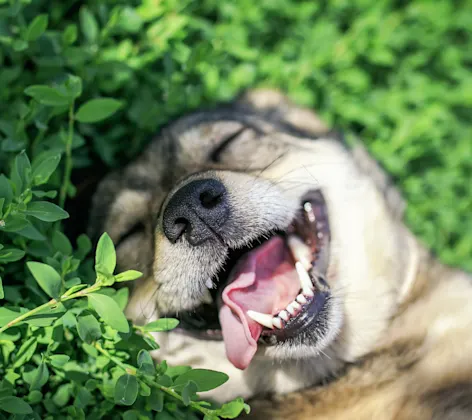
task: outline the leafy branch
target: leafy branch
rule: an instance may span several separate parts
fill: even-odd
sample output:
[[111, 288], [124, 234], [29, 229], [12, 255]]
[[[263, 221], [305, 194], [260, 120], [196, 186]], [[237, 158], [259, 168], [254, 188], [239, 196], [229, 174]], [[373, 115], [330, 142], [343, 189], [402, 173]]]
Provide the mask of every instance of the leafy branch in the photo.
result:
[[[35, 316], [53, 314], [53, 311], [66, 302], [87, 297], [89, 305], [109, 329], [103, 333], [98, 320], [85, 308], [77, 313], [76, 322], [77, 331], [85, 346], [92, 344], [93, 349], [111, 361], [125, 373], [116, 379], [114, 391], [114, 400], [116, 404], [128, 406], [134, 405], [139, 395], [149, 399], [147, 403], [157, 412], [165, 410], [164, 394], [183, 405], [201, 413], [206, 420], [215, 420], [219, 418], [235, 418], [243, 411], [249, 412], [249, 408], [242, 399], [237, 399], [218, 408], [209, 408], [210, 404], [198, 400], [197, 392], [204, 392], [218, 387], [229, 379], [226, 374], [210, 370], [185, 368], [176, 375], [168, 374], [171, 370], [165, 362], [156, 366], [149, 352], [145, 349], [141, 349], [137, 357], [138, 368], [126, 364], [116, 351], [112, 352], [109, 348], [113, 348], [120, 334], [131, 334], [129, 323], [115, 300], [104, 292], [114, 291], [110, 287], [116, 282], [130, 281], [138, 278], [143, 274], [133, 270], [115, 274], [116, 262], [116, 252], [111, 238], [105, 232], [98, 242], [95, 258], [96, 282], [92, 285], [77, 284], [64, 291], [64, 277], [52, 266], [37, 262], [28, 262], [27, 265], [38, 285], [53, 299], [16, 317], [16, 312], [4, 313], [13, 317], [0, 328], [0, 335], [15, 326], [36, 321]], [[63, 366], [70, 358], [65, 355], [50, 355], [52, 348], [48, 347], [35, 372], [31, 387], [35, 390], [48, 380], [48, 363], [52, 369]], [[150, 333], [168, 331], [178, 326], [178, 319], [164, 318], [149, 323], [143, 326], [134, 326], [134, 330], [139, 331], [145, 341], [153, 350], [159, 347]], [[24, 362], [23, 355], [36, 347], [36, 339], [32, 337], [21, 347], [12, 368]], [[11, 394], [6, 402], [8, 407], [18, 401]], [[29, 405], [20, 404], [26, 414]], [[64, 315], [58, 321], [65, 322]]]

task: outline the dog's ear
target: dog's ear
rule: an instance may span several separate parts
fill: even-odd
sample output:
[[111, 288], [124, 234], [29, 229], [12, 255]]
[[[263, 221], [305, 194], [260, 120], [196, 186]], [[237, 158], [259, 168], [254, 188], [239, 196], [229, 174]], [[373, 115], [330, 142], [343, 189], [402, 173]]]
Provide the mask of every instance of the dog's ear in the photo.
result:
[[291, 125], [300, 131], [308, 133], [314, 137], [318, 137], [328, 133], [329, 129], [316, 113], [309, 109], [295, 105], [289, 98], [278, 91], [273, 89], [254, 89], [243, 93], [238, 99], [236, 103], [247, 106], [263, 114], [270, 119], [279, 120]]

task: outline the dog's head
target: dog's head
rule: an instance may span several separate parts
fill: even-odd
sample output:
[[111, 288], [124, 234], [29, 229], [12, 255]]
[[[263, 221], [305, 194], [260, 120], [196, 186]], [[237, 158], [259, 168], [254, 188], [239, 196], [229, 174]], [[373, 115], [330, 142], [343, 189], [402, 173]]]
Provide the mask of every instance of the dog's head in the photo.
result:
[[[410, 241], [399, 220], [403, 203], [384, 175], [360, 147], [349, 148], [327, 131], [312, 112], [295, 107], [275, 92], [258, 91], [228, 106], [189, 115], [166, 127], [140, 158], [103, 181], [95, 197], [91, 218], [91, 232], [95, 236], [106, 230], [115, 241], [120, 269], [139, 269], [145, 276], [134, 287], [128, 310], [129, 316], [139, 323], [156, 317], [173, 316], [181, 320], [179, 330], [169, 334], [186, 336], [187, 348], [179, 349], [180, 353], [188, 352], [190, 364], [199, 359], [208, 367], [218, 366], [224, 370], [244, 369], [265, 361], [282, 361], [281, 365], [303, 360], [317, 371], [329, 372], [322, 365], [338, 366], [342, 362], [354, 360], [372, 349], [404, 295], [409, 283]], [[218, 352], [223, 352], [224, 363], [215, 362]]]

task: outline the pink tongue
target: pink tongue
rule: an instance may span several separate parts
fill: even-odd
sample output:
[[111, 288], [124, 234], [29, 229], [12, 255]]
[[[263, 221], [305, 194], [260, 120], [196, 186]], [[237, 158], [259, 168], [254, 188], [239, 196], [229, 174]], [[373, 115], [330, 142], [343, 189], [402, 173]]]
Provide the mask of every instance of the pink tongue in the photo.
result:
[[251, 310], [267, 314], [276, 314], [294, 300], [300, 288], [299, 282], [292, 258], [281, 237], [275, 237], [247, 254], [238, 264], [230, 275], [229, 283], [222, 293], [223, 304], [219, 312], [219, 318], [226, 349], [227, 357], [234, 366], [240, 369], [246, 369], [257, 350], [257, 341], [261, 334], [263, 327], [246, 315], [247, 310]]

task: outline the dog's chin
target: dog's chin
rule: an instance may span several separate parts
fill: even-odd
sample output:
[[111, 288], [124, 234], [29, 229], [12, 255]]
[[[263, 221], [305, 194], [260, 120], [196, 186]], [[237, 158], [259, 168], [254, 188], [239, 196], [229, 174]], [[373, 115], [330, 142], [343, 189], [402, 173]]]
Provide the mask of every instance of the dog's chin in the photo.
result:
[[[341, 303], [333, 295], [326, 279], [330, 266], [330, 230], [327, 206], [321, 190], [311, 190], [300, 199], [300, 207], [291, 223], [286, 229], [270, 232], [242, 248], [230, 249], [225, 262], [216, 276], [207, 280], [207, 285], [213, 284], [217, 287], [205, 290], [206, 299], [193, 309], [166, 314], [180, 319], [179, 328], [173, 331], [203, 340], [224, 340], [228, 352], [228, 342], [235, 341], [236, 330], [241, 328], [249, 340], [255, 340], [258, 355], [274, 359], [301, 358], [317, 356], [325, 350], [335, 339], [340, 329], [342, 321]], [[267, 299], [278, 301], [268, 311], [262, 312], [258, 309], [265, 306], [259, 300], [266, 300], [264, 291], [268, 294], [281, 295]], [[246, 276], [252, 269], [254, 273], [252, 280], [247, 284]], [[287, 275], [279, 276], [282, 264]], [[226, 316], [233, 318], [227, 327]], [[279, 280], [269, 280], [271, 276]], [[232, 314], [225, 316], [225, 311]], [[271, 267], [277, 264], [281, 267]], [[264, 272], [265, 276], [257, 273]]]

